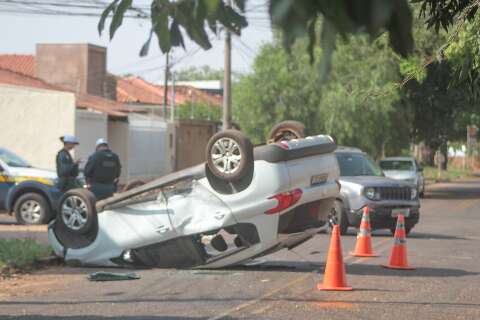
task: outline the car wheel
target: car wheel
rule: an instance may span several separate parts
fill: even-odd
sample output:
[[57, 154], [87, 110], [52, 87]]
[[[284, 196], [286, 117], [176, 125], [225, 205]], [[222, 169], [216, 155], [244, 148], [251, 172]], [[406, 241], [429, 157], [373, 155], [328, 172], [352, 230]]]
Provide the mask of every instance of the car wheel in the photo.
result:
[[254, 160], [253, 153], [253, 146], [248, 138], [244, 134], [239, 131], [233, 130], [225, 130], [214, 135], [210, 140], [206, 149], [207, 167], [214, 176], [224, 181], [237, 181], [250, 174], [253, 169], [253, 164]]
[[283, 121], [274, 126], [270, 131], [268, 138], [268, 143], [273, 143], [281, 141], [288, 141], [288, 140], [304, 138], [305, 136], [305, 126], [303, 123], [296, 121]]
[[28, 224], [35, 225], [47, 223], [49, 219], [50, 215], [50, 207], [45, 197], [40, 194], [36, 193], [26, 193], [19, 197], [15, 203], [14, 210], [17, 222], [21, 224]]
[[348, 223], [348, 219], [346, 215], [344, 207], [342, 202], [337, 200], [332, 208], [328, 218], [329, 230], [330, 232], [333, 227], [333, 225], [338, 224], [339, 226], [341, 235], [345, 235], [347, 233], [349, 225]]
[[87, 234], [94, 226], [97, 220], [97, 216], [95, 204], [96, 200], [93, 193], [86, 189], [74, 189], [66, 192], [62, 197], [59, 203], [59, 207], [57, 217], [57, 222], [64, 227], [70, 232], [77, 234]]

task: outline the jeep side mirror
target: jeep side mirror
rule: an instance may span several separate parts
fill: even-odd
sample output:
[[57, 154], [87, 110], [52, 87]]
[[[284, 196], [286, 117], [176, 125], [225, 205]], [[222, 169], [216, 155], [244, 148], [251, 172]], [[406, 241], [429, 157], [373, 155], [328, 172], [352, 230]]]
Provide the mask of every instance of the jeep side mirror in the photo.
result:
[[424, 168], [422, 167], [418, 167], [418, 172], [423, 172], [424, 170]]

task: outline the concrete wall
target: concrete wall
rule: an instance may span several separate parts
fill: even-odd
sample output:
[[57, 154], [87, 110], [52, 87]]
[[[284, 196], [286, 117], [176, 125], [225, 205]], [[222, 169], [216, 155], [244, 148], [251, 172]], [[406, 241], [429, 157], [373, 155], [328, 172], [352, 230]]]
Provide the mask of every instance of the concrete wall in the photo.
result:
[[75, 98], [73, 94], [62, 92], [21, 87], [0, 85], [0, 145], [14, 152], [37, 167], [55, 170], [55, 156], [62, 146], [59, 137], [65, 134], [75, 134]]
[[107, 139], [108, 134], [107, 125], [108, 118], [106, 114], [84, 110], [76, 110], [75, 134], [80, 143], [76, 148], [75, 151], [76, 158], [82, 160], [80, 167], [84, 167], [88, 158], [95, 150], [95, 143], [98, 138], [103, 138]]
[[104, 96], [105, 92], [106, 60], [106, 49], [102, 47], [86, 44], [38, 44], [36, 48], [36, 76], [42, 79], [49, 83], [63, 86], [76, 92], [93, 94], [99, 96]]
[[193, 166], [203, 162], [205, 162], [205, 150], [209, 140], [212, 135], [215, 134], [216, 127], [215, 123], [207, 121], [181, 120], [176, 122], [175, 130], [176, 152], [176, 165], [175, 170], [179, 170]]
[[169, 136], [172, 132], [173, 127], [169, 127], [167, 123], [161, 119], [157, 117], [134, 114], [129, 114], [129, 129], [128, 180], [141, 179], [152, 179], [160, 177], [171, 172], [173, 168], [170, 161], [172, 154], [169, 142]]

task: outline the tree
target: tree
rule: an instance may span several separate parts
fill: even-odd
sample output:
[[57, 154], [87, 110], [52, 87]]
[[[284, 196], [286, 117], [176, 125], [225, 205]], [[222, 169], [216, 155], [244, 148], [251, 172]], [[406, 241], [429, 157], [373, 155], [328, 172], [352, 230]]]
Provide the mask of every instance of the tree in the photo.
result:
[[[450, 80], [453, 76], [453, 69], [447, 61], [433, 63], [427, 66], [427, 74], [425, 79], [421, 83], [414, 79], [408, 82], [405, 87], [405, 92], [412, 117], [412, 126], [411, 137], [414, 143], [422, 141], [433, 151], [440, 149], [447, 159], [448, 142], [454, 140], [463, 138], [466, 126], [465, 123], [472, 111], [472, 105], [466, 97], [466, 91], [464, 87], [458, 86], [447, 90], [450, 84]], [[429, 164], [434, 164], [431, 158]]]
[[[235, 117], [244, 131], [258, 143], [264, 141], [269, 130], [274, 123], [284, 120], [291, 119], [304, 122], [310, 134], [326, 133], [334, 135], [339, 143], [359, 147], [377, 157], [387, 154], [399, 153], [408, 146], [408, 138], [409, 126], [408, 122], [397, 120], [403, 116], [404, 110], [395, 104], [400, 100], [399, 88], [396, 84], [401, 80], [397, 57], [388, 46], [388, 38], [383, 36], [372, 43], [367, 37], [356, 37], [340, 42], [333, 57], [333, 68], [328, 80], [321, 87], [319, 83], [324, 80], [318, 71], [322, 63], [316, 59], [313, 65], [308, 64], [309, 57], [305, 50], [306, 43], [297, 43], [292, 49], [292, 54], [288, 55], [277, 42], [263, 46], [254, 63], [254, 72], [241, 78], [238, 85], [234, 89], [234, 107]], [[321, 49], [317, 48], [314, 53], [316, 57], [322, 55]]]
[[223, 80], [223, 70], [219, 69], [213, 69], [207, 65], [200, 67], [191, 67], [177, 71], [175, 73], [176, 80], [181, 81], [188, 81], [209, 80]]
[[[308, 37], [308, 51], [313, 62], [315, 44], [320, 43], [323, 50], [322, 67], [318, 71], [326, 75], [330, 67], [331, 59], [338, 34], [345, 38], [348, 34], [368, 33], [373, 39], [387, 31], [390, 45], [400, 55], [405, 56], [413, 51], [412, 22], [412, 14], [407, 0], [322, 0], [318, 1], [304, 0], [269, 0], [268, 5], [272, 24], [281, 31], [284, 47], [289, 51], [298, 38]], [[245, 14], [247, 0], [234, 0], [232, 6], [227, 5], [221, 0], [152, 0], [150, 16], [153, 25], [148, 39], [140, 51], [140, 55], [147, 55], [153, 35], [157, 37], [159, 46], [163, 53], [169, 52], [172, 47], [184, 47], [184, 34], [205, 49], [209, 49], [211, 45], [207, 30], [217, 35], [223, 27], [239, 35], [248, 24]], [[471, 39], [470, 45], [462, 46], [462, 40], [455, 36], [477, 19], [477, 14], [480, 3], [476, 0], [409, 0], [420, 7], [420, 15], [424, 17], [428, 28], [433, 29], [438, 33], [442, 27], [446, 32], [455, 29], [451, 41], [439, 49], [441, 55], [447, 47], [455, 43], [464, 49], [461, 55], [469, 59], [456, 59], [461, 63], [453, 65], [456, 72], [456, 79], [460, 82], [467, 82], [476, 98], [480, 97], [480, 79], [479, 72], [480, 60], [478, 39]], [[113, 0], [105, 9], [98, 24], [99, 33], [103, 31], [107, 18], [112, 15], [109, 31], [111, 39], [121, 25], [125, 14], [128, 10], [139, 11], [132, 4], [134, 0]], [[476, 24], [471, 29], [470, 35], [478, 35], [480, 30]], [[324, 28], [318, 28], [318, 23], [321, 19]]]
[[[401, 55], [406, 55], [413, 49], [413, 40], [411, 32], [412, 17], [407, 0], [364, 0], [360, 2], [356, 0], [325, 0], [321, 1], [301, 0], [271, 0], [268, 5], [272, 23], [282, 31], [284, 45], [287, 49], [291, 48], [297, 38], [307, 36], [309, 43], [307, 48], [312, 61], [314, 56], [313, 50], [319, 36], [327, 59], [323, 61], [329, 61], [335, 44], [335, 40], [337, 33], [343, 36], [363, 30], [371, 36], [376, 37], [384, 31], [388, 32], [391, 47]], [[148, 51], [153, 34], [157, 37], [159, 46], [162, 52], [166, 53], [170, 51], [172, 47], [184, 47], [184, 33], [204, 49], [208, 49], [212, 46], [206, 28], [216, 35], [223, 27], [239, 35], [248, 24], [245, 16], [246, 0], [233, 0], [233, 6], [226, 5], [223, 0], [185, 0], [181, 1], [167, 0], [153, 0], [150, 13], [152, 28], [147, 41], [139, 53], [144, 56]], [[111, 39], [122, 23], [125, 13], [132, 8], [133, 0], [113, 0], [105, 9], [98, 24], [99, 33], [103, 31], [107, 18], [112, 14], [109, 32]], [[317, 29], [317, 22], [321, 19], [324, 25], [321, 37]]]

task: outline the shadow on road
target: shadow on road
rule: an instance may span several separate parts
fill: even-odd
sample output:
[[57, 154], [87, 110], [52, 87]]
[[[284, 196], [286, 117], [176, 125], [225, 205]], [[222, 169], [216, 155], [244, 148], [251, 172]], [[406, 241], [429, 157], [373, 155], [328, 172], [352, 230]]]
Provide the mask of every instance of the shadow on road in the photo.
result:
[[463, 236], [458, 236], [442, 234], [436, 234], [420, 232], [413, 231], [408, 235], [407, 239], [411, 238], [414, 239], [423, 239], [432, 240], [430, 239], [437, 240], [470, 240], [469, 238], [461, 237]]
[[424, 199], [439, 200], [459, 200], [476, 199], [480, 199], [480, 189], [464, 188], [456, 187], [455, 189], [451, 189], [447, 188], [443, 189], [432, 190], [425, 193]]
[[414, 270], [395, 270], [382, 268], [382, 267], [377, 265], [361, 264], [346, 265], [348, 275], [349, 274], [358, 275], [385, 276], [414, 277], [436, 277], [440, 278], [445, 277], [452, 277], [475, 276], [480, 274], [480, 273], [476, 272], [471, 272], [459, 269], [447, 268], [439, 268], [419, 267]]

